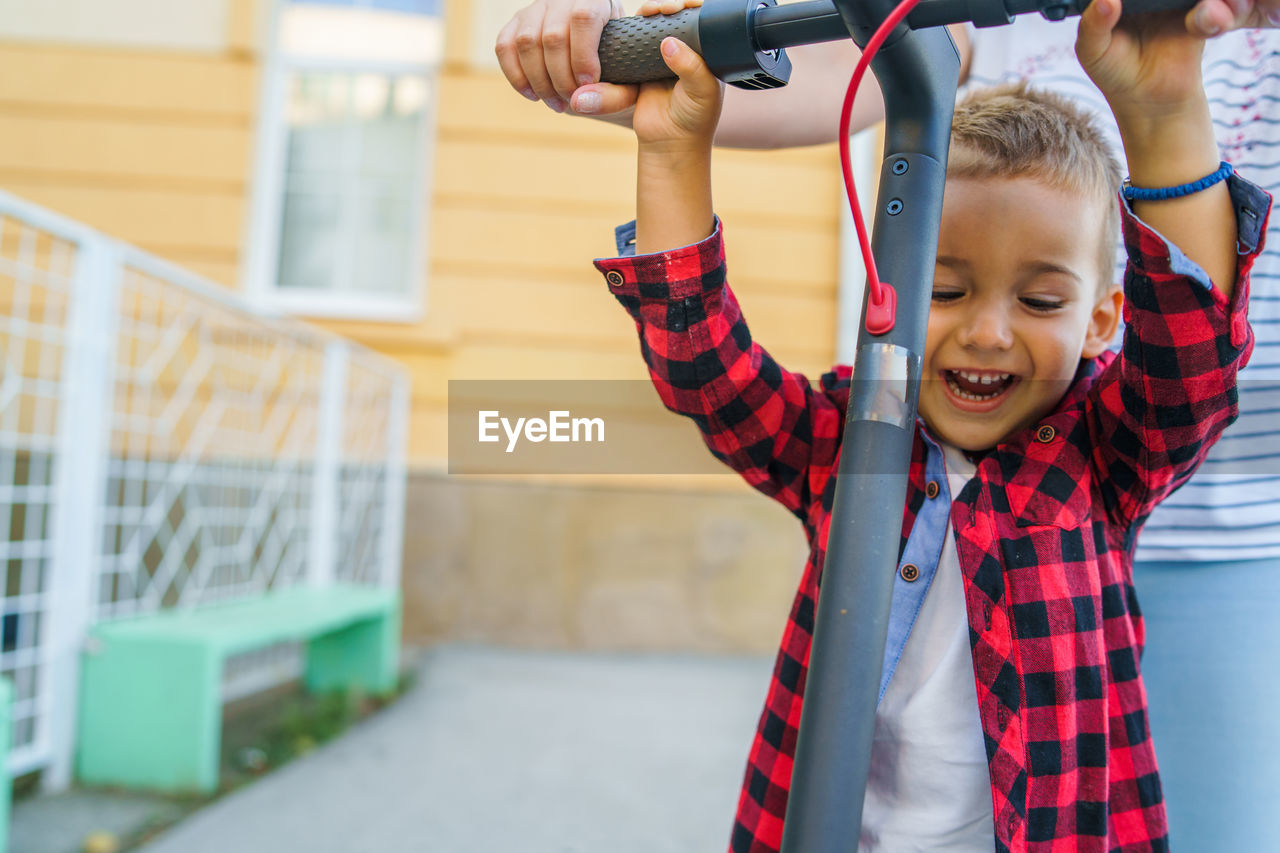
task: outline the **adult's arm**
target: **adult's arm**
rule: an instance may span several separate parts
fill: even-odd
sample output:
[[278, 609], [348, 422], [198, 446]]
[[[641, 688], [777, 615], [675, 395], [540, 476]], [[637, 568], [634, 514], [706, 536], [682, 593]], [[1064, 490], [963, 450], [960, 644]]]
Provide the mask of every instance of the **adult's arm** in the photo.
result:
[[[555, 111], [583, 115], [629, 127], [638, 87], [599, 83], [600, 68], [597, 54], [601, 30], [610, 19], [623, 16], [618, 0], [538, 0], [518, 12], [500, 31], [494, 50], [510, 85], [530, 100], [542, 101]], [[746, 91], [727, 86], [723, 112], [715, 140], [717, 146], [747, 148], [782, 148], [834, 142], [843, 95], [860, 53], [851, 40], [795, 47], [788, 50], [794, 68], [789, 85], [773, 91]], [[851, 127], [856, 132], [883, 119], [883, 103], [873, 77], [868, 76], [855, 104]], [[651, 0], [640, 7], [639, 14], [675, 13], [686, 6], [699, 5], [701, 0], [666, 0], [661, 4]], [[969, 40], [964, 27], [951, 28], [962, 58], [962, 75], [968, 70]]]

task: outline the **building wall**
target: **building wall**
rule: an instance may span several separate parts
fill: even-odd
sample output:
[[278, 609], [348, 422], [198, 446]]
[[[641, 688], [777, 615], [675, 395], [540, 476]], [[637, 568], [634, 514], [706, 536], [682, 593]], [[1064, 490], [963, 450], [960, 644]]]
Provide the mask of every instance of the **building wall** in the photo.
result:
[[[620, 477], [527, 480], [445, 477], [448, 379], [637, 379], [645, 376], [632, 325], [589, 262], [613, 251], [612, 226], [633, 216], [634, 148], [628, 131], [556, 115], [513, 94], [486, 53], [505, 11], [486, 0], [449, 0], [446, 18], [446, 65], [441, 69], [428, 241], [425, 316], [408, 323], [315, 321], [402, 362], [413, 376], [410, 501], [405, 553], [406, 629], [414, 639], [468, 638], [574, 647], [762, 649], [774, 644], [805, 549], [796, 521], [728, 477]], [[86, 44], [13, 37], [0, 42], [0, 187], [100, 229], [236, 289], [246, 248], [266, 0], [224, 0], [225, 35], [210, 46], [165, 50], [152, 45]], [[718, 211], [725, 220], [731, 277], [756, 336], [787, 366], [815, 375], [830, 365], [835, 348], [840, 190], [834, 146], [785, 152], [720, 152], [714, 174]]]
[[538, 648], [766, 653], [776, 649], [808, 548], [799, 522], [779, 506], [745, 490], [715, 493], [656, 483], [644, 488], [606, 483], [518, 483], [489, 479], [461, 479], [418, 472], [410, 480], [407, 497], [406, 554], [404, 631], [411, 642], [474, 641]]
[[[608, 296], [589, 260], [612, 252], [611, 226], [631, 217], [634, 191], [633, 145], [628, 131], [558, 116], [515, 95], [478, 46], [491, 44], [492, 9], [474, 10], [472, 0], [454, 0], [447, 7], [447, 62], [442, 70], [426, 275], [427, 311], [421, 321], [401, 324], [316, 321], [405, 363], [414, 374], [414, 402], [410, 460], [436, 466], [445, 458], [444, 410], [448, 378], [642, 378], [630, 322]], [[263, 0], [225, 0], [226, 33], [220, 48], [199, 50], [10, 39], [0, 44], [0, 187], [68, 215], [234, 288], [239, 287], [253, 159]], [[734, 281], [757, 333], [785, 363], [811, 372], [826, 368], [834, 348], [838, 195], [832, 147], [781, 153], [723, 152], [716, 163], [717, 208], [726, 221]]]
[[252, 0], [224, 0], [220, 48], [167, 50], [152, 46], [125, 46], [80, 35], [73, 41], [49, 41], [47, 33], [0, 40], [0, 188], [89, 224], [231, 287], [236, 283], [242, 241], [256, 97], [256, 9]]
[[[409, 364], [414, 374], [414, 410], [410, 460], [429, 465], [444, 460], [447, 379], [644, 378], [632, 323], [612, 299], [589, 260], [614, 253], [612, 227], [634, 216], [634, 142], [629, 131], [592, 121], [564, 118], [513, 93], [491, 60], [493, 8], [464, 0], [453, 0], [447, 5], [445, 66], [442, 71], [432, 202], [426, 319], [414, 326], [337, 323], [329, 325]], [[787, 365], [813, 373], [827, 368], [834, 353], [839, 195], [836, 149], [830, 146], [786, 152], [721, 152], [714, 173], [718, 211], [725, 220], [734, 283], [756, 332]]]

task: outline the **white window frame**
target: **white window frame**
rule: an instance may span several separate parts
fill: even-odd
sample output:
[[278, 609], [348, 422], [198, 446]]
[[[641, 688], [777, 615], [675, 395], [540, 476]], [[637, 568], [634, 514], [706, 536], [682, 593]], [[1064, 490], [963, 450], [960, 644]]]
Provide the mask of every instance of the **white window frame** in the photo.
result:
[[[250, 213], [246, 220], [245, 255], [241, 270], [247, 296], [257, 309], [267, 314], [285, 314], [309, 317], [401, 323], [421, 322], [427, 311], [427, 268], [431, 183], [437, 111], [439, 107], [439, 66], [414, 63], [284, 57], [279, 44], [280, 15], [289, 0], [269, 0], [262, 53], [264, 58], [260, 91]], [[285, 114], [286, 82], [292, 72], [320, 70], [347, 73], [409, 74], [422, 76], [428, 85], [429, 105], [418, 126], [420, 157], [415, 161], [412, 183], [418, 187], [410, 217], [410, 233], [415, 236], [410, 249], [410, 283], [404, 294], [349, 292], [279, 286], [276, 280], [281, 240], [288, 130]]]

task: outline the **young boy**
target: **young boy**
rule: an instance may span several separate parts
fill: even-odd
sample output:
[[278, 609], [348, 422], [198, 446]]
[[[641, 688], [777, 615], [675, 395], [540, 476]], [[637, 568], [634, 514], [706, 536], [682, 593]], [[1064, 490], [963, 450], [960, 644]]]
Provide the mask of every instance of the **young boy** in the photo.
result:
[[[1057, 99], [1016, 88], [985, 96], [957, 110], [894, 601], [859, 851], [1155, 851], [1169, 848], [1138, 663], [1144, 632], [1131, 581], [1133, 541], [1153, 506], [1188, 477], [1235, 412], [1234, 377], [1253, 343], [1245, 315], [1248, 270], [1258, 250], [1269, 203], [1264, 193], [1235, 178], [1162, 201], [1135, 201], [1121, 213], [1128, 257], [1127, 301], [1109, 281], [1118, 171], [1089, 121]], [[826, 375], [818, 388], [782, 369], [750, 337], [725, 277], [719, 225], [712, 215], [709, 164], [721, 90], [692, 50], [670, 38], [661, 48], [679, 83], [645, 87], [634, 115], [639, 161], [635, 257], [596, 262], [617, 297], [636, 320], [652, 377], [668, 407], [695, 420], [713, 452], [801, 518], [812, 545], [750, 757], [731, 842], [738, 853], [776, 851], [780, 845], [838, 452], [849, 391], [848, 367]], [[1154, 17], [1120, 26], [1116, 0], [1096, 0], [1080, 21], [1077, 54], [1115, 112], [1135, 188], [1184, 187], [1220, 170], [1207, 105], [1199, 81], [1199, 44], [1187, 37], [1179, 20]], [[1106, 351], [1123, 307], [1126, 328], [1121, 354]]]

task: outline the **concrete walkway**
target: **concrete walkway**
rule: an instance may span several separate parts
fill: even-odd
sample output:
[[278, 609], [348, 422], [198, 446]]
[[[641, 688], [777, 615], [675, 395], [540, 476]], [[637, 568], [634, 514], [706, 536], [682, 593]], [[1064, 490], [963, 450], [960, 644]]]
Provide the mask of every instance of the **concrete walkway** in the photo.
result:
[[726, 849], [744, 763], [772, 664], [764, 659], [535, 653], [479, 648], [443, 648], [426, 655], [417, 686], [401, 700], [335, 742], [196, 813], [144, 848], [145, 853], [402, 853], [688, 853]]

